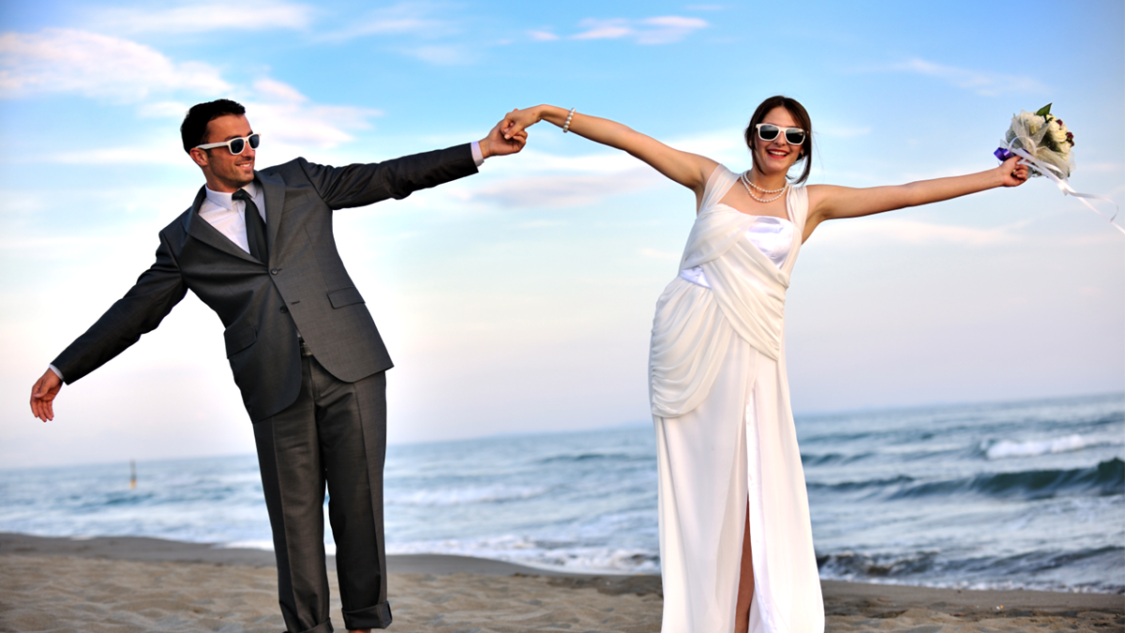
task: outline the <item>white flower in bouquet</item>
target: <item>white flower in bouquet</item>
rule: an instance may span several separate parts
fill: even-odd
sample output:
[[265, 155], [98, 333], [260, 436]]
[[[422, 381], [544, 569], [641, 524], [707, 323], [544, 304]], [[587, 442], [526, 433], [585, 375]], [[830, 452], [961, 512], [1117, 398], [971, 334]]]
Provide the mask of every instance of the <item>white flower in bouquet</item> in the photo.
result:
[[1019, 114], [1014, 117], [1013, 127], [1017, 121], [1026, 129], [1029, 134], [1036, 134], [1041, 128], [1045, 122], [1045, 118], [1022, 110]]
[[1069, 156], [1071, 147], [1074, 145], [1073, 136], [1068, 130], [1065, 125], [1061, 120], [1053, 118], [1048, 125], [1048, 134], [1056, 152], [1057, 151], [1065, 156]]
[[[1057, 118], [1050, 114], [1051, 103], [1034, 113], [1023, 111], [1013, 117], [1011, 125], [1005, 136], [1005, 142], [1008, 149], [1022, 149], [1055, 171], [1056, 175], [1065, 178], [1069, 177], [1074, 168], [1069, 149], [1074, 145], [1073, 136]], [[1033, 164], [1030, 171], [1033, 176], [1042, 176], [1041, 170]]]

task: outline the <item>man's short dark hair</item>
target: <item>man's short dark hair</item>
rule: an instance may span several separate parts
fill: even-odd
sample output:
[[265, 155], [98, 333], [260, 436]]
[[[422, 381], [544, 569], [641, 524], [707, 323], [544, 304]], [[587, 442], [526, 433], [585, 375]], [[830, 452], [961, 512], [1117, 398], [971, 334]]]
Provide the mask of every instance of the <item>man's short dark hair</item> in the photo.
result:
[[218, 117], [228, 115], [245, 115], [245, 107], [234, 101], [227, 99], [220, 99], [214, 101], [198, 104], [190, 108], [181, 126], [181, 134], [184, 150], [189, 153], [192, 148], [204, 143], [209, 122]]

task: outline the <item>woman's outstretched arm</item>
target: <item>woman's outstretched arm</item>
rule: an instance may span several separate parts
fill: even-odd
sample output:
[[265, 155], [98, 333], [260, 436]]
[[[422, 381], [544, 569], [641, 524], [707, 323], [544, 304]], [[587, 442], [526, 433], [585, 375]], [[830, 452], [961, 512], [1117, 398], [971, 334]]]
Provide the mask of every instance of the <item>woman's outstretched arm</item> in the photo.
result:
[[568, 116], [570, 120], [567, 130], [590, 140], [622, 150], [647, 163], [670, 179], [696, 192], [697, 198], [701, 197], [706, 183], [717, 163], [705, 157], [677, 150], [617, 122], [576, 112], [571, 117], [570, 110], [548, 105], [541, 105], [523, 110], [515, 110], [507, 115], [503, 132], [507, 135], [514, 135], [536, 123], [544, 120], [561, 128], [566, 125]]
[[886, 186], [860, 189], [826, 185], [809, 185], [809, 217], [805, 225], [804, 239], [808, 238], [819, 223], [831, 219], [858, 217], [946, 200], [997, 187], [1015, 187], [1025, 182], [1028, 176], [1027, 166], [1018, 162], [1018, 158], [1012, 157], [994, 169], [967, 175], [920, 181], [897, 186]]

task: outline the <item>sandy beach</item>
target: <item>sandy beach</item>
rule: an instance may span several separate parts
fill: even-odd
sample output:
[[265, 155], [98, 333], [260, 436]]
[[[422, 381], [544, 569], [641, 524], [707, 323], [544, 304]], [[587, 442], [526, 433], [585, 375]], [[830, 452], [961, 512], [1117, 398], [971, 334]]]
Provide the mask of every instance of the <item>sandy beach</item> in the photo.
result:
[[[284, 629], [276, 602], [276, 577], [272, 553], [143, 538], [113, 537], [78, 540], [0, 534], [0, 631], [36, 632], [90, 631], [97, 632], [168, 631], [276, 632]], [[662, 600], [659, 576], [591, 576], [559, 573], [488, 560], [453, 556], [415, 555], [389, 558], [391, 599], [397, 631], [470, 632], [565, 631], [638, 633], [659, 631]], [[896, 631], [920, 633], [1038, 631], [1125, 631], [1125, 597], [1119, 595], [1013, 591], [972, 591], [824, 581], [828, 631]], [[335, 601], [333, 620], [338, 629], [343, 624]]]

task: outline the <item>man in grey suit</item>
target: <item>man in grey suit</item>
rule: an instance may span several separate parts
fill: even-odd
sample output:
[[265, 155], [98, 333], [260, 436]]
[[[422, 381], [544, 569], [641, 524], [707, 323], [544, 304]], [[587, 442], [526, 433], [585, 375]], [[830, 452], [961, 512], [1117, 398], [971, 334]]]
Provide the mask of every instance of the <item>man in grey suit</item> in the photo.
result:
[[31, 411], [44, 422], [53, 418], [53, 402], [63, 382], [72, 383], [104, 364], [156, 327], [190, 289], [222, 318], [227, 357], [253, 425], [278, 566], [279, 602], [289, 632], [331, 632], [322, 514], [326, 484], [330, 495], [329, 514], [337, 550], [337, 567], [345, 625], [350, 631], [387, 627], [392, 620], [387, 598], [383, 531], [382, 484], [386, 431], [385, 371], [393, 366], [373, 321], [338, 254], [332, 232], [332, 211], [407, 195], [474, 173], [486, 157], [519, 152], [527, 136], [505, 139], [497, 126], [480, 142], [375, 163], [335, 167], [313, 164], [301, 158], [259, 171], [253, 169], [258, 142], [241, 105], [226, 99], [192, 106], [181, 127], [184, 148], [206, 178], [191, 207], [160, 232], [156, 260], [122, 299], [58, 356], [32, 389]]

